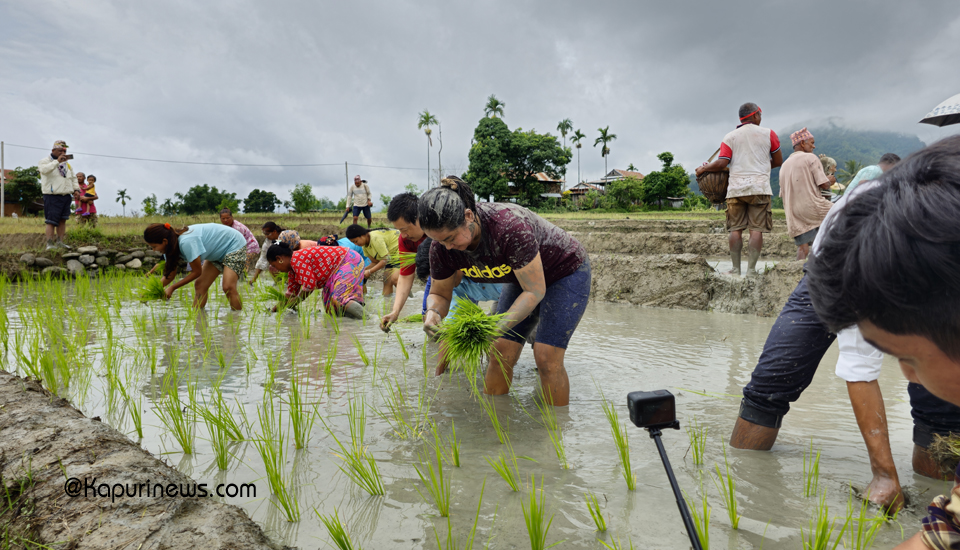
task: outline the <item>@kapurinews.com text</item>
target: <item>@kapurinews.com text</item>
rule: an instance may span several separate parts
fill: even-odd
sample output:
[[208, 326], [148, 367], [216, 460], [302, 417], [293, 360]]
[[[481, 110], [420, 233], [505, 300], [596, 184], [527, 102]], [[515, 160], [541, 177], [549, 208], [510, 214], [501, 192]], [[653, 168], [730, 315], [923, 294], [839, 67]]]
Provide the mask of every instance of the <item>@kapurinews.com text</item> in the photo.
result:
[[110, 498], [112, 503], [119, 498], [193, 498], [197, 497], [244, 498], [256, 498], [256, 485], [252, 483], [237, 484], [233, 483], [221, 484], [209, 487], [207, 483], [165, 483], [154, 483], [148, 480], [144, 483], [98, 483], [97, 478], [80, 478], [72, 477], [67, 479], [64, 485], [65, 494], [70, 497], [95, 498]]

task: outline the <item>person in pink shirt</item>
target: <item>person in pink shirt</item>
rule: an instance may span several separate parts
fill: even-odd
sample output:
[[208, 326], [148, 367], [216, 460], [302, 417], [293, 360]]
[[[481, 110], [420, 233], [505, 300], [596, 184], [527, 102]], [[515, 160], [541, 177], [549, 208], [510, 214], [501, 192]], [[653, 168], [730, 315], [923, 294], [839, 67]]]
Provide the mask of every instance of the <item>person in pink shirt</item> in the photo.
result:
[[91, 223], [95, 228], [97, 224], [97, 210], [94, 201], [99, 198], [96, 192], [96, 176], [92, 174], [86, 177], [84, 181], [79, 178], [82, 173], [78, 175], [78, 182], [80, 186], [80, 196], [77, 201], [79, 206], [77, 212], [80, 224]]
[[222, 224], [237, 230], [243, 235], [246, 241], [246, 250], [247, 254], [246, 269], [248, 272], [254, 268], [259, 258], [261, 250], [258, 242], [248, 227], [233, 218], [232, 212], [229, 208], [225, 208], [220, 211], [220, 220]]

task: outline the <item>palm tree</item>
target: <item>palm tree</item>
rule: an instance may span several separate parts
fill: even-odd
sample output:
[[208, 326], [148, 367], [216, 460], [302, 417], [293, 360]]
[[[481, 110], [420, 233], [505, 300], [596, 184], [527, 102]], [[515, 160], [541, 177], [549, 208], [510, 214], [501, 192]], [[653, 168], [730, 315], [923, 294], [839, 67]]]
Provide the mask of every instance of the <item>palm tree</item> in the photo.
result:
[[503, 118], [505, 103], [496, 98], [495, 94], [491, 94], [488, 98], [488, 100], [484, 110], [486, 116], [496, 118]]
[[609, 125], [604, 128], [598, 128], [600, 135], [595, 141], [594, 146], [595, 148], [598, 144], [602, 144], [602, 148], [601, 152], [604, 159], [605, 166], [604, 177], [608, 174], [607, 165], [607, 158], [611, 150], [607, 146], [608, 143], [613, 141], [618, 137], [614, 134], [609, 134]]
[[116, 201], [121, 203], [123, 208], [123, 215], [125, 218], [125, 207], [126, 203], [131, 197], [127, 193], [127, 189], [123, 189], [118, 191]]
[[439, 124], [437, 118], [426, 109], [425, 109], [419, 114], [418, 129], [423, 129], [428, 141], [428, 152], [427, 189], [430, 190], [430, 148], [432, 145], [432, 139], [431, 137], [432, 131], [430, 127], [432, 125]]
[[581, 181], [580, 164], [580, 150], [582, 146], [581, 140], [587, 136], [581, 132], [579, 128], [573, 134], [571, 140], [575, 145], [577, 149], [578, 163], [578, 185]]
[[630, 163], [627, 168], [626, 170], [629, 171], [637, 171], [637, 168], [631, 163]]
[[842, 169], [837, 171], [836, 176], [839, 182], [845, 185], [849, 184], [860, 170], [864, 168], [864, 166], [861, 162], [854, 160], [847, 160], [844, 164]]
[[566, 147], [565, 142], [565, 138], [567, 134], [573, 129], [573, 125], [571, 119], [568, 118], [564, 119], [558, 124], [557, 129], [561, 134], [563, 138], [564, 142], [564, 148]]

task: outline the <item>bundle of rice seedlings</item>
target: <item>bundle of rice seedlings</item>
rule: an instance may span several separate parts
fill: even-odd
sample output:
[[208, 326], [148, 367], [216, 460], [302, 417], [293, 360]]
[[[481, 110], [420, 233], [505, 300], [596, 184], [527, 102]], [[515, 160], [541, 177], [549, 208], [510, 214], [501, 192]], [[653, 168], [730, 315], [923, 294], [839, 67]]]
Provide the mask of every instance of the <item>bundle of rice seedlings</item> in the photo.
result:
[[164, 285], [160, 277], [151, 277], [146, 280], [146, 283], [140, 292], [139, 297], [140, 301], [149, 301], [163, 299], [165, 295]]
[[393, 267], [401, 268], [413, 266], [416, 264], [416, 252], [401, 252], [403, 251], [390, 255], [389, 261], [388, 263]]
[[401, 318], [396, 321], [398, 323], [423, 323], [423, 314], [414, 314]]
[[437, 340], [445, 347], [447, 360], [452, 367], [459, 367], [471, 374], [479, 369], [485, 356], [490, 353], [501, 334], [499, 323], [506, 314], [488, 315], [476, 304], [468, 299], [457, 297], [457, 308], [454, 314], [445, 319], [436, 334]]
[[956, 461], [960, 458], [960, 434], [949, 434], [947, 437], [940, 434], [934, 434], [934, 439], [928, 449], [933, 459], [939, 462]]

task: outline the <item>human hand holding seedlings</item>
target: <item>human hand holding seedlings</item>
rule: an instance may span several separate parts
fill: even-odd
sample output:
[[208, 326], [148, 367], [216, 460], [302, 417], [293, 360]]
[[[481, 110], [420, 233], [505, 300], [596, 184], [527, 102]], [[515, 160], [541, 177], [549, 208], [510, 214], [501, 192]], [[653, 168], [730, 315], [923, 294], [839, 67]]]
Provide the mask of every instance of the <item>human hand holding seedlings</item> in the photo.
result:
[[426, 334], [432, 338], [435, 338], [441, 324], [442, 319], [438, 310], [434, 308], [430, 308], [425, 314], [423, 320], [423, 329]]
[[380, 324], [380, 329], [385, 332], [390, 332], [390, 325], [397, 320], [399, 315], [397, 313], [391, 312], [381, 317]]

